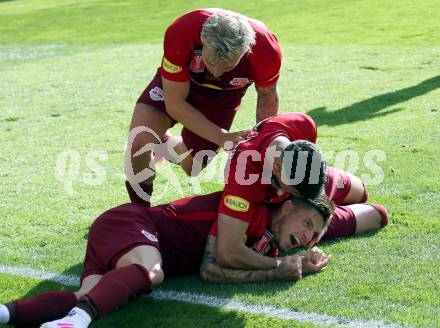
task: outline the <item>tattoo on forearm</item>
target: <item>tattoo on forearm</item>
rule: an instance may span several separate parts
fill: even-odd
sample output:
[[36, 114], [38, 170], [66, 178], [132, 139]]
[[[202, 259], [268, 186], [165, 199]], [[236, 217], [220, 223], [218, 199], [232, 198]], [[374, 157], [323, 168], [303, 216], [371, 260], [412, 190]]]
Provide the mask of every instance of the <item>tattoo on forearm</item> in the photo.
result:
[[279, 96], [277, 87], [277, 83], [273, 85], [268, 87], [256, 87], [257, 93], [258, 93], [257, 100], [257, 109], [256, 118], [258, 122], [267, 118], [275, 115], [278, 113], [279, 103]]
[[215, 243], [215, 238], [211, 236], [208, 236], [202, 261], [200, 269], [201, 271], [205, 270], [205, 269], [208, 264], [215, 263], [216, 259], [214, 251]]
[[243, 282], [264, 282], [274, 280], [274, 275], [273, 270], [256, 270], [250, 271], [244, 270], [240, 270], [221, 268], [222, 276], [222, 282], [238, 283]]
[[206, 245], [205, 250], [200, 269], [201, 273], [204, 277], [204, 279], [211, 282], [226, 283], [255, 282], [263, 282], [277, 279], [276, 270], [240, 270], [221, 267], [216, 261], [215, 252], [215, 238], [209, 235]]

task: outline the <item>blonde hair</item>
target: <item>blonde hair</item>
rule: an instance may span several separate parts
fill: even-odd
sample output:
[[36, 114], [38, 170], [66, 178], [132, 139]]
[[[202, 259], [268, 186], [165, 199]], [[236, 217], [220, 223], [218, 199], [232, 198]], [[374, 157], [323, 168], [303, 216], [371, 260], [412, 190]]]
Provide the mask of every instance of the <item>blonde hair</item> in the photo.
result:
[[215, 53], [218, 58], [225, 62], [229, 62], [234, 56], [241, 55], [251, 51], [252, 47], [256, 41], [256, 36], [254, 31], [246, 17], [237, 13], [231, 11], [220, 9], [215, 9], [214, 13], [206, 20], [202, 27], [201, 34], [202, 42], [213, 48]]

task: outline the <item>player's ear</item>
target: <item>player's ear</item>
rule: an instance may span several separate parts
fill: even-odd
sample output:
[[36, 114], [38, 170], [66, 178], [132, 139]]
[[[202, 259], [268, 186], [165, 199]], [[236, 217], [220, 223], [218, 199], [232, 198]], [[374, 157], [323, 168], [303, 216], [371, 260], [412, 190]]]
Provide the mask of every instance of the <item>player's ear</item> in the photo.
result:
[[285, 201], [284, 201], [282, 209], [283, 209], [283, 215], [286, 216], [290, 215], [293, 210], [293, 209], [295, 205], [293, 201], [289, 199]]

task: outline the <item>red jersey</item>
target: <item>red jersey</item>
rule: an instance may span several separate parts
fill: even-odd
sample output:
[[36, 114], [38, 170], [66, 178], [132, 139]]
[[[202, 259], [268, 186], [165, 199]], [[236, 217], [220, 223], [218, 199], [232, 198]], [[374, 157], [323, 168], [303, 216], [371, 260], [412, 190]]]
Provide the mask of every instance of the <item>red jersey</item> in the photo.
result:
[[203, 93], [221, 93], [227, 91], [224, 95], [229, 99], [228, 103], [239, 103], [249, 85], [255, 82], [256, 86], [265, 87], [270, 86], [277, 81], [281, 64], [281, 50], [275, 36], [262, 22], [248, 18], [249, 23], [256, 33], [256, 44], [252, 47], [252, 51], [244, 55], [236, 67], [230, 71], [217, 78], [211, 75], [204, 65], [201, 55], [202, 48], [201, 35], [201, 29], [207, 18], [213, 14], [213, 9], [201, 9], [192, 11], [176, 19], [166, 30], [164, 41], [164, 52], [161, 69], [162, 76], [168, 80], [180, 82], [191, 80], [190, 92]]
[[[189, 244], [199, 243], [201, 240], [205, 241], [209, 231], [206, 227], [205, 223], [210, 222], [209, 228], [213, 223], [216, 227], [218, 214], [217, 210], [223, 194], [221, 191], [205, 195], [188, 197], [174, 201], [168, 204], [158, 206], [150, 209], [154, 211], [159, 210], [164, 216], [159, 220], [153, 219], [158, 233], [163, 257], [165, 261], [171, 264], [180, 262], [172, 259], [179, 254], [191, 253], [186, 250]], [[264, 235], [266, 229], [270, 230], [271, 224], [271, 217], [269, 207], [261, 202], [258, 206], [258, 214], [251, 223], [247, 229], [245, 238], [249, 247], [253, 247], [255, 242], [259, 241]], [[190, 254], [196, 258], [200, 258], [195, 254]], [[216, 232], [211, 234], [215, 236]]]
[[[161, 215], [151, 215], [158, 234], [163, 263], [163, 268], [167, 275], [177, 275], [197, 272], [201, 261], [205, 246], [207, 236], [213, 223], [216, 227], [218, 214], [217, 210], [223, 194], [221, 191], [205, 195], [188, 197], [174, 201], [168, 204], [162, 205], [149, 209], [150, 213], [153, 211], [160, 211]], [[270, 230], [271, 222], [270, 210], [266, 204], [260, 203], [258, 206], [258, 214], [249, 226], [244, 237], [248, 246], [263, 254], [273, 254], [274, 247], [265, 244], [259, 246], [258, 243], [265, 235], [267, 236], [266, 230]]]
[[150, 214], [155, 226], [158, 236], [163, 263], [163, 270], [167, 276], [194, 273], [198, 272], [205, 247], [207, 237], [212, 225], [217, 219], [218, 214], [217, 211], [219, 201], [221, 197], [221, 192], [206, 195], [186, 197], [166, 204], [147, 209]]
[[272, 166], [269, 162], [265, 164], [266, 151], [269, 145], [276, 137], [283, 136], [287, 138], [291, 141], [300, 140], [300, 139], [315, 143], [317, 138], [317, 128], [315, 123], [312, 118], [303, 113], [286, 113], [269, 118], [256, 125], [248, 139], [242, 142], [236, 147], [229, 164], [229, 169], [227, 173], [223, 199], [219, 205], [219, 213], [234, 217], [249, 222], [253, 221], [261, 207], [260, 204], [269, 198], [277, 196], [277, 189], [272, 186], [271, 182]]
[[[81, 280], [92, 274], [104, 274], [115, 267], [121, 256], [131, 248], [141, 245], [147, 245], [155, 247], [159, 250], [162, 256], [162, 266], [165, 276], [171, 276], [198, 273], [208, 235], [211, 227], [217, 220], [217, 211], [219, 203], [222, 198], [222, 191], [206, 195], [187, 197], [167, 204], [149, 208], [136, 204], [125, 204], [106, 211], [92, 225], [89, 234], [83, 274]], [[270, 247], [265, 229], [270, 226], [271, 219], [269, 209], [262, 206], [259, 216], [249, 227], [247, 234], [248, 245], [263, 254], [269, 254]]]
[[[278, 249], [274, 242], [274, 238], [271, 232], [272, 219], [269, 205], [262, 202], [256, 204], [255, 215], [247, 228], [245, 235], [243, 238], [247, 246], [253, 249], [263, 255], [274, 256], [278, 256]], [[210, 232], [210, 235], [217, 236], [217, 230], [218, 220], [215, 220]], [[217, 197], [218, 205], [223, 199], [223, 192], [218, 192], [210, 195]], [[199, 196], [203, 198], [207, 196]], [[203, 200], [208, 200], [208, 197]]]

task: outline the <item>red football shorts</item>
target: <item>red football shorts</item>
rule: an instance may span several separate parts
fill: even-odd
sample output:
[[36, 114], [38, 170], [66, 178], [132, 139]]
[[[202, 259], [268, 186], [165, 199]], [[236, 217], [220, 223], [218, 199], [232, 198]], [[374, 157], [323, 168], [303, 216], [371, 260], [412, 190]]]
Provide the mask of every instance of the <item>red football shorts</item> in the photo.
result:
[[81, 282], [86, 277], [93, 274], [97, 274], [102, 275], [116, 267], [116, 263], [122, 255], [134, 248], [141, 245], [147, 245], [155, 247], [160, 251], [159, 243], [157, 233], [150, 216], [156, 214], [146, 210], [144, 206], [133, 204], [125, 204], [109, 210], [102, 214], [92, 225], [88, 237], [88, 241], [84, 263], [84, 270], [81, 276]]
[[326, 175], [327, 177], [327, 181], [325, 185], [325, 191], [326, 195], [336, 203], [336, 205], [342, 205], [350, 190], [351, 186], [351, 181], [349, 175], [345, 172], [336, 168], [332, 167], [327, 167]]
[[337, 206], [333, 215], [332, 214], [332, 219], [330, 224], [327, 230], [322, 239], [323, 240], [329, 240], [343, 237], [347, 237], [355, 235], [356, 229], [356, 219], [354, 214], [352, 210], [347, 206]]

